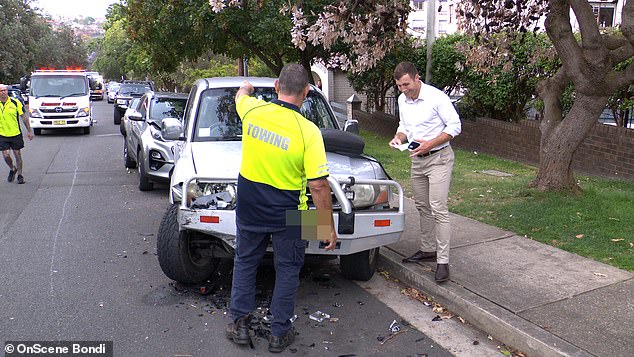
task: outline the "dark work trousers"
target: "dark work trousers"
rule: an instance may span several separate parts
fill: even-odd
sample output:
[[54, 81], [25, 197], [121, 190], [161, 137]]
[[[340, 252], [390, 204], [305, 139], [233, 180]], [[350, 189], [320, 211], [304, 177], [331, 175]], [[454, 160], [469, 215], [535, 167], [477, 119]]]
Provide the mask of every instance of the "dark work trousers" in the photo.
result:
[[244, 316], [255, 310], [256, 273], [267, 247], [269, 240], [272, 239], [275, 273], [276, 271], [275, 285], [270, 309], [273, 316], [271, 328], [274, 336], [283, 337], [292, 326], [290, 319], [294, 314], [295, 297], [299, 284], [299, 274], [304, 262], [306, 242], [301, 239], [301, 231], [290, 227], [282, 231], [276, 232], [255, 232], [242, 229], [237, 225], [236, 249], [234, 261], [233, 280], [231, 299], [231, 313], [234, 320]]

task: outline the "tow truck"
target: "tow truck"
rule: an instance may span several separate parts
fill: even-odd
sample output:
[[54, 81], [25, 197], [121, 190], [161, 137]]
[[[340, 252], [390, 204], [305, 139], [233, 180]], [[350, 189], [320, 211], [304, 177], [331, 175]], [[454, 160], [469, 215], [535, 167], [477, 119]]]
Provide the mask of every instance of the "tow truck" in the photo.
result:
[[30, 123], [35, 135], [41, 135], [43, 129], [81, 128], [84, 134], [89, 134], [93, 123], [92, 108], [90, 100], [90, 89], [89, 80], [85, 71], [81, 69], [71, 68], [60, 70], [49, 68], [44, 68], [31, 72], [29, 94], [29, 111]]

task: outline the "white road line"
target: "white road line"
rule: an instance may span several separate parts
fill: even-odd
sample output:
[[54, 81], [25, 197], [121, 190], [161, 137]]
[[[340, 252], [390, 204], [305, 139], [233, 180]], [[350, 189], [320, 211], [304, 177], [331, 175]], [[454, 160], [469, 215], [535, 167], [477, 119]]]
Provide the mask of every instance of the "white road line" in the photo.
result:
[[111, 134], [105, 134], [93, 135], [99, 137], [118, 136], [121, 136], [121, 134], [117, 133], [113, 133]]
[[[78, 169], [79, 153], [78, 149], [76, 156], [75, 166], [73, 178], [70, 188], [63, 205], [62, 212], [61, 216], [58, 222], [57, 228], [53, 240], [53, 244], [51, 252], [51, 257], [49, 277], [49, 295], [51, 299], [51, 305], [55, 311], [56, 319], [59, 328], [60, 325], [60, 320], [61, 319], [57, 318], [58, 312], [54, 305], [54, 290], [53, 275], [55, 271], [54, 267], [56, 262], [56, 248], [59, 235], [62, 223], [65, 217], [66, 209], [68, 203], [73, 191], [77, 176]], [[81, 144], [76, 147], [81, 147]]]

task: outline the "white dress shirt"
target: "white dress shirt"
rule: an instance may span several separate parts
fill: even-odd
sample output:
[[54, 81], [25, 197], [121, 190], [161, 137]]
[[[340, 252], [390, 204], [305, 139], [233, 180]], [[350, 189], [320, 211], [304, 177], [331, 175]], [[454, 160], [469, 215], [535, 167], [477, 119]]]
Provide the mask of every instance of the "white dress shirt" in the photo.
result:
[[[397, 131], [405, 134], [410, 142], [417, 139], [422, 139], [428, 141], [438, 137], [443, 131], [454, 139], [461, 131], [461, 121], [449, 97], [442, 91], [434, 87], [421, 82], [421, 87], [418, 97], [412, 101], [403, 94], [398, 97], [399, 115], [400, 119]], [[444, 144], [431, 150], [438, 150], [449, 144]]]

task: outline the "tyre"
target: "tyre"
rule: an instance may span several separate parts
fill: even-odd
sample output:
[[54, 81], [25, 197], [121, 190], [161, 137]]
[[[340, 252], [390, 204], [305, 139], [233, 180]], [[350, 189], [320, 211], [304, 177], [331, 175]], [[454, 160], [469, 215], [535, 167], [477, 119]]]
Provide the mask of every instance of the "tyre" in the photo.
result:
[[215, 270], [218, 264], [218, 259], [202, 255], [199, 247], [188, 231], [183, 231], [179, 232], [179, 228], [177, 220], [178, 203], [174, 203], [169, 207], [160, 224], [157, 239], [157, 248], [158, 260], [161, 268], [165, 275], [171, 279], [185, 284], [203, 282], [209, 278]]
[[121, 120], [119, 125], [120, 127], [120, 133], [124, 136], [126, 136], [125, 128], [124, 126], [124, 122], [125, 121]]
[[42, 131], [42, 129], [38, 128], [34, 128], [33, 131], [34, 135], [41, 135]]
[[145, 171], [145, 160], [140, 149], [137, 153], [138, 166], [139, 178], [139, 183], [138, 187], [140, 191], [149, 191], [153, 190], [153, 183], [149, 179]]
[[114, 114], [114, 124], [116, 125], [120, 125], [121, 121], [121, 113], [115, 105]]
[[347, 278], [352, 280], [367, 281], [372, 278], [375, 272], [379, 249], [379, 247], [348, 255], [340, 255], [340, 268], [343, 275]]
[[83, 134], [86, 135], [90, 134], [90, 129], [91, 131], [90, 127], [84, 127], [83, 130]]
[[132, 168], [130, 169], [136, 168], [136, 163], [131, 157], [128, 150], [126, 140], [124, 139], [123, 155], [124, 157], [124, 166], [127, 168]]

